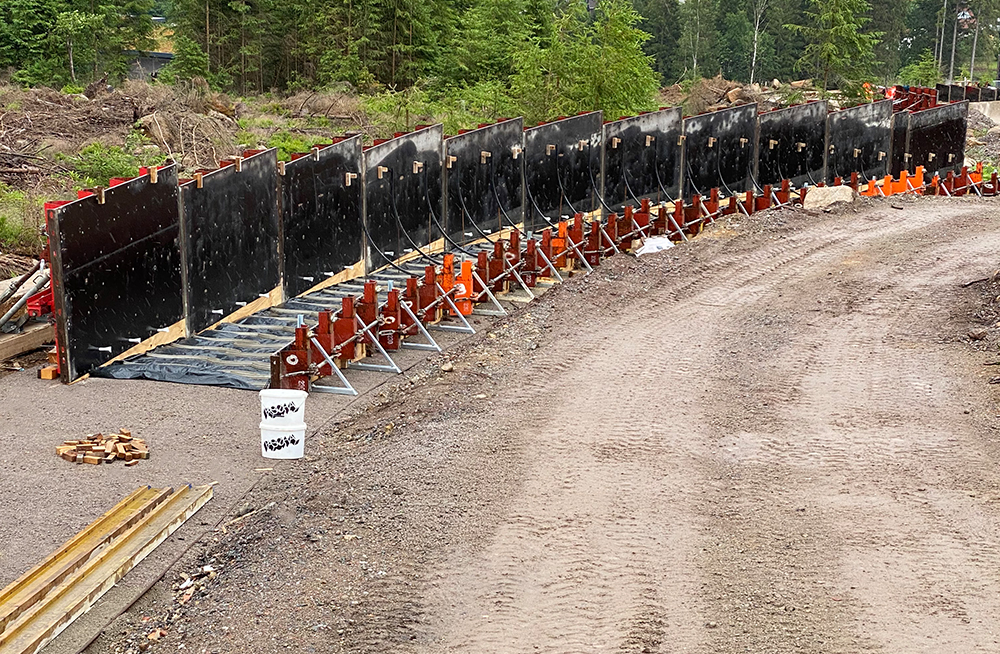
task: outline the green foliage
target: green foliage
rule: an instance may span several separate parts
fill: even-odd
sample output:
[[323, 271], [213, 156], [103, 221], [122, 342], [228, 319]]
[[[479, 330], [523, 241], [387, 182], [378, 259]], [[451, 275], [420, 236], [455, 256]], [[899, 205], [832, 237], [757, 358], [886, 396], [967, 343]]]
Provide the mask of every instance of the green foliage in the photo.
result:
[[681, 15], [684, 25], [681, 41], [681, 52], [685, 61], [685, 68], [688, 76], [695, 80], [706, 74], [710, 76], [715, 72], [715, 62], [712, 56], [718, 36], [715, 28], [718, 8], [715, 0], [686, 0], [681, 6]]
[[787, 28], [804, 36], [807, 44], [799, 61], [799, 68], [823, 79], [823, 91], [828, 90], [830, 81], [856, 82], [869, 76], [875, 63], [874, 47], [883, 34], [875, 32], [866, 33], [862, 30], [871, 20], [867, 16], [871, 8], [866, 0], [811, 0], [813, 11], [807, 11], [805, 24], [788, 24]]
[[653, 67], [660, 75], [662, 84], [673, 84], [683, 77], [685, 67], [680, 55], [681, 24], [680, 15], [681, 10], [679, 0], [635, 0], [635, 9], [644, 17], [639, 27], [652, 36], [643, 45], [644, 52], [653, 58]]
[[299, 153], [308, 152], [315, 143], [317, 139], [304, 134], [289, 132], [291, 131], [280, 131], [272, 135], [266, 142], [267, 147], [272, 147], [277, 148], [277, 156], [280, 161], [290, 161], [292, 153]]
[[163, 164], [165, 157], [157, 150], [144, 148], [149, 143], [139, 132], [132, 132], [127, 138], [123, 147], [92, 143], [81, 149], [76, 155], [59, 157], [71, 169], [70, 176], [79, 188], [106, 186], [110, 178], [130, 178], [138, 175], [140, 167]]
[[153, 25], [149, 12], [153, 0], [102, 0], [99, 4], [88, 0], [3, 0], [0, 4], [0, 68], [15, 68], [13, 80], [24, 85], [49, 85], [57, 88], [71, 81], [86, 83], [99, 78], [106, 73], [113, 79], [121, 78], [127, 70], [128, 51], [150, 49]]
[[65, 84], [60, 90], [61, 93], [69, 95], [72, 94], [82, 94], [85, 89], [83, 86], [71, 84]]
[[0, 183], [0, 247], [5, 251], [31, 255], [37, 254], [42, 246], [42, 238], [40, 233], [42, 210], [42, 200], [25, 192], [14, 190]]
[[729, 13], [720, 13], [720, 38], [717, 44], [717, 51], [716, 58], [721, 69], [723, 76], [730, 79], [748, 82], [750, 78], [750, 69], [753, 44], [753, 27], [746, 12], [740, 11], [736, 11]]
[[941, 80], [941, 75], [934, 55], [932, 51], [929, 49], [924, 51], [920, 58], [900, 70], [899, 75], [899, 80], [905, 84], [932, 87]]
[[174, 42], [174, 57], [160, 73], [159, 80], [165, 83], [174, 83], [178, 81], [189, 81], [197, 77], [208, 80], [210, 76], [209, 71], [209, 55], [204, 52], [199, 44], [186, 36], [182, 35], [176, 38]]
[[609, 119], [653, 108], [659, 77], [652, 68], [653, 59], [642, 51], [642, 45], [650, 36], [636, 27], [640, 18], [627, 0], [602, 0], [597, 8], [595, 21], [591, 23], [581, 5], [573, 5], [557, 18], [550, 33], [543, 38], [533, 38], [515, 54], [515, 73], [510, 79], [512, 97], [528, 121], [546, 120], [583, 111], [603, 109]]

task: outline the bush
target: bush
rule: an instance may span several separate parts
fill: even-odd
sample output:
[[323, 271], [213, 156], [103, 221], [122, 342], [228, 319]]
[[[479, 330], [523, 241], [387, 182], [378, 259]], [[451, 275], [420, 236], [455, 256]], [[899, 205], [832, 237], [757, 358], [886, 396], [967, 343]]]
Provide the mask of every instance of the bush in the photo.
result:
[[126, 137], [125, 147], [110, 146], [99, 143], [93, 143], [82, 148], [77, 155], [59, 158], [71, 168], [70, 176], [80, 188], [86, 188], [106, 185], [111, 178], [130, 178], [138, 176], [140, 167], [162, 164], [166, 158], [163, 154], [144, 147], [149, 144], [148, 140], [136, 131]]
[[42, 224], [42, 200], [21, 191], [13, 190], [0, 183], [0, 250], [25, 255], [37, 255], [43, 245], [40, 229]]
[[290, 161], [292, 153], [299, 153], [308, 152], [318, 139], [307, 135], [284, 131], [273, 134], [266, 143], [267, 147], [272, 147], [277, 148], [277, 156], [280, 161]]

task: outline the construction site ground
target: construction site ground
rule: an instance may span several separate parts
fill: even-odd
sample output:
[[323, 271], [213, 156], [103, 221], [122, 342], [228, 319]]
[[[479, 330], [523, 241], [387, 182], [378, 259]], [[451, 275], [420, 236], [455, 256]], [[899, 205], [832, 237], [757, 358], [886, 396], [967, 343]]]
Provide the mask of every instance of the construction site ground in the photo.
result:
[[[692, 242], [643, 258], [617, 255], [587, 276], [576, 276], [504, 319], [481, 319], [479, 334], [452, 342], [444, 356], [414, 356], [404, 377], [364, 373], [366, 394], [356, 401], [315, 394], [308, 399], [306, 460], [276, 463], [260, 458], [256, 393], [154, 383], [95, 380], [67, 387], [18, 372], [0, 379], [2, 534], [0, 584], [9, 581], [140, 483], [217, 482], [215, 499], [48, 651], [73, 653], [92, 629], [127, 607], [86, 650], [93, 653], [186, 650], [206, 654], [257, 652], [906, 652], [994, 652], [1000, 650], [1000, 516], [998, 387], [1000, 354], [1000, 206], [994, 200], [895, 197], [861, 201], [826, 212], [787, 208], [721, 221]], [[152, 457], [133, 468], [78, 466], [56, 458], [53, 447], [76, 433], [127, 426], [148, 439]], [[180, 583], [200, 569], [196, 593], [185, 594]], [[168, 567], [161, 581], [131, 604]]]

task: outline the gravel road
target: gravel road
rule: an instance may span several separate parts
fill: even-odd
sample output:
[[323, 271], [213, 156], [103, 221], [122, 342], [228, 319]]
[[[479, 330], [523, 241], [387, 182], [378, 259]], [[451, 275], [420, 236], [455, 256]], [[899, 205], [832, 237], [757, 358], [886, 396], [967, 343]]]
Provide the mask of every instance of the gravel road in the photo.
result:
[[997, 392], [989, 382], [997, 359], [996, 282], [962, 285], [1000, 268], [1000, 205], [994, 200], [896, 199], [862, 203], [828, 214], [788, 209], [719, 224], [693, 242], [640, 260], [617, 256], [588, 277], [576, 277], [450, 353], [455, 372], [442, 372], [435, 360], [376, 397], [369, 409], [342, 418], [310, 443], [310, 460], [278, 471], [260, 485], [246, 510], [260, 509], [208, 542], [199, 562], [217, 566], [220, 575], [182, 607], [168, 577], [90, 650], [135, 652], [149, 626], [162, 624], [169, 634], [155, 648], [204, 652], [610, 652], [929, 652], [997, 652], [1000, 617], [1000, 502]]

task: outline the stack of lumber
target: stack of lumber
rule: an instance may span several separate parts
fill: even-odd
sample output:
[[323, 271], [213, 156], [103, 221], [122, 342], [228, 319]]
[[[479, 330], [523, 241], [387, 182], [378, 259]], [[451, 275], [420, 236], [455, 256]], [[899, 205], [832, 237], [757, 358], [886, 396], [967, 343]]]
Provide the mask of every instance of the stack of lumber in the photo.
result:
[[148, 459], [149, 451], [144, 439], [133, 437], [131, 431], [126, 429], [120, 429], [119, 433], [107, 435], [99, 433], [91, 434], [80, 440], [67, 440], [61, 445], [56, 447], [56, 454], [62, 458], [75, 463], [98, 465], [102, 463], [111, 463], [117, 460], [125, 461], [126, 466], [134, 465], [141, 459]]
[[0, 592], [0, 654], [35, 654], [77, 618], [91, 608], [103, 594], [116, 585], [127, 572], [132, 569], [212, 497], [212, 486], [186, 486], [177, 489], [141, 487]]

